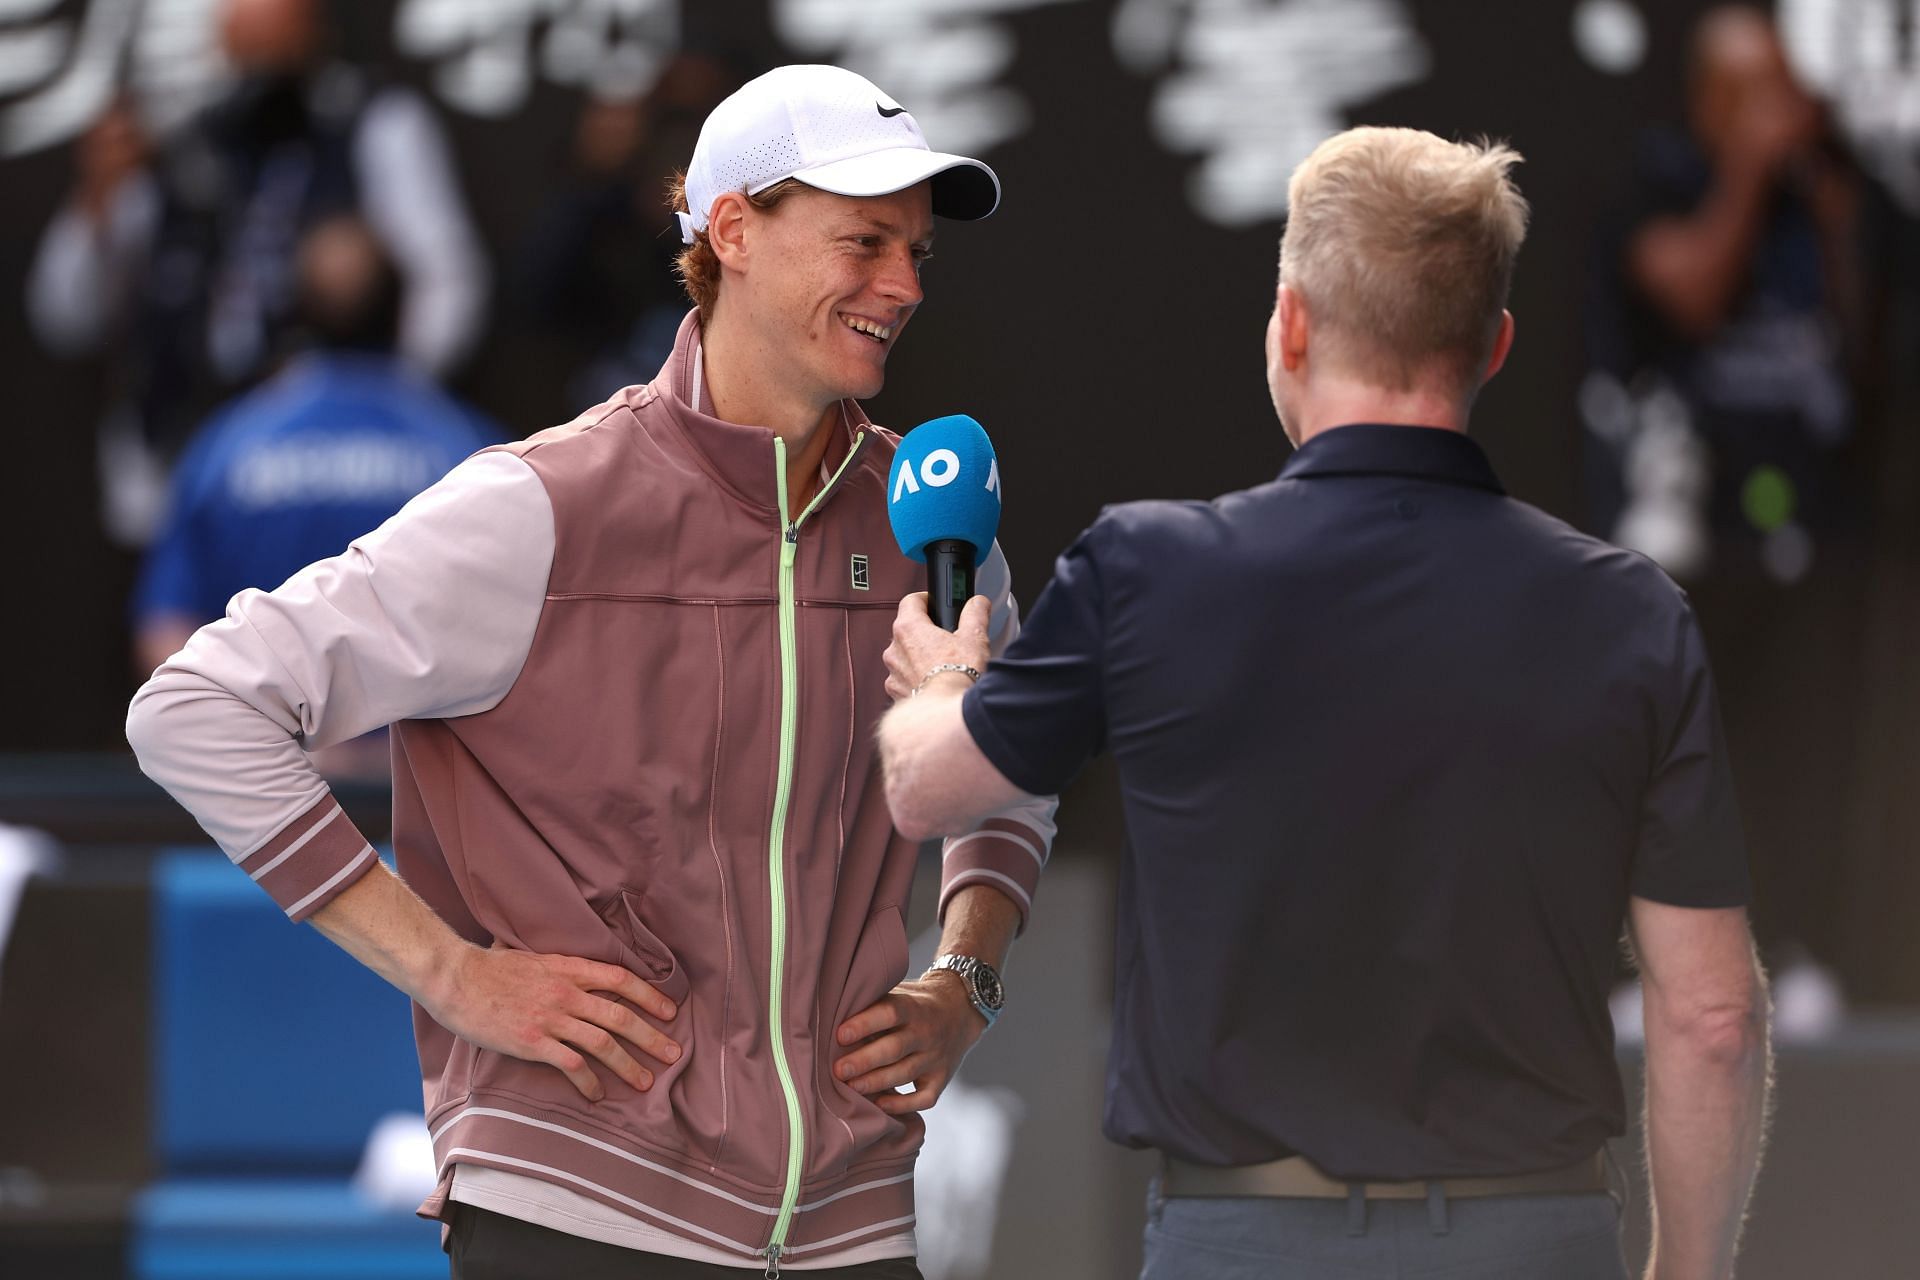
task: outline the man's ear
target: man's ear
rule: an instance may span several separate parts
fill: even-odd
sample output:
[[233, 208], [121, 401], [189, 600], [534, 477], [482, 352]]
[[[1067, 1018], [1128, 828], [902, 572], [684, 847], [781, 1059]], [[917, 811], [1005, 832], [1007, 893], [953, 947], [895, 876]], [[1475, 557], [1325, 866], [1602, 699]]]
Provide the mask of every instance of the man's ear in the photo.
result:
[[1296, 372], [1307, 357], [1310, 329], [1310, 322], [1304, 300], [1298, 292], [1288, 285], [1282, 284], [1279, 288], [1277, 303], [1279, 314], [1279, 341], [1282, 366], [1287, 372]]
[[710, 209], [707, 231], [710, 245], [721, 265], [737, 271], [745, 269], [747, 257], [747, 231], [749, 219], [749, 205], [742, 193], [726, 192], [716, 198]]
[[1503, 309], [1500, 327], [1487, 364], [1480, 381], [1483, 386], [1501, 370], [1511, 350], [1515, 332], [1515, 323], [1510, 311]]

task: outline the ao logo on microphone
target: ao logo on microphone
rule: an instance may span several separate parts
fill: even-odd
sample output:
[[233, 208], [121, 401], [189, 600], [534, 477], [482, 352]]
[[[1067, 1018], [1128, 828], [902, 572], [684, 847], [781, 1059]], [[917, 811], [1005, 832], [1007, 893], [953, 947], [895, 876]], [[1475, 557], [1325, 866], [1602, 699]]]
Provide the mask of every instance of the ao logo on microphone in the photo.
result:
[[888, 518], [903, 554], [924, 564], [929, 544], [957, 540], [969, 544], [981, 556], [992, 544], [999, 520], [1003, 496], [994, 449], [979, 423], [965, 414], [954, 414], [924, 422], [901, 438], [888, 473]]
[[[906, 494], [919, 493], [923, 485], [929, 488], [943, 488], [952, 483], [960, 474], [961, 464], [958, 456], [952, 449], [940, 448], [929, 452], [919, 463], [917, 479], [914, 464], [906, 459], [899, 468], [890, 502], [897, 502]], [[996, 459], [991, 459], [984, 487], [985, 491], [1000, 494]]]

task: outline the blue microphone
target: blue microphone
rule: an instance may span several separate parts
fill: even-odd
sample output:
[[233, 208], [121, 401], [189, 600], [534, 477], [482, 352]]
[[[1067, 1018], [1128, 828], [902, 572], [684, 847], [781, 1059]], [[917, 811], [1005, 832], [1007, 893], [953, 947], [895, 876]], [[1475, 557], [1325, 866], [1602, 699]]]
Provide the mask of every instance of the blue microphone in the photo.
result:
[[1001, 511], [1001, 486], [993, 448], [980, 424], [969, 416], [955, 414], [928, 421], [905, 435], [896, 451], [889, 477], [889, 517], [901, 553], [928, 566], [929, 613], [935, 622], [948, 631], [956, 631], [961, 610], [974, 593], [976, 567], [992, 547]]

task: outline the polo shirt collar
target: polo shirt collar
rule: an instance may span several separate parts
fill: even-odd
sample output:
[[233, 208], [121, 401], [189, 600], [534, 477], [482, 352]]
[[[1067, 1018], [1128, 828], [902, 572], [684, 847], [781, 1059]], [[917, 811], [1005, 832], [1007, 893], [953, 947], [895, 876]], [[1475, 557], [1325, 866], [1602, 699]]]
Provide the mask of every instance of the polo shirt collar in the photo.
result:
[[1506, 493], [1481, 447], [1464, 433], [1445, 429], [1366, 423], [1345, 425], [1318, 433], [1293, 453], [1280, 472], [1280, 479], [1306, 479], [1334, 475], [1398, 475]]

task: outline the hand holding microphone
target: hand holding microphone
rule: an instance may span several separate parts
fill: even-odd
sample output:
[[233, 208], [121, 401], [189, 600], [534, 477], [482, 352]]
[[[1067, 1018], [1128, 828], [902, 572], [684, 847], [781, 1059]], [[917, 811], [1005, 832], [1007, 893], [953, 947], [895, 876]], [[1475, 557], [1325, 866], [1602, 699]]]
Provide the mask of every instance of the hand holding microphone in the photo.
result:
[[963, 414], [928, 421], [905, 436], [896, 452], [889, 478], [889, 515], [901, 553], [928, 564], [928, 596], [909, 596], [902, 602], [885, 658], [889, 671], [887, 691], [896, 700], [911, 696], [929, 682], [949, 672], [977, 677], [987, 663], [989, 601], [974, 594], [975, 572], [992, 548], [1000, 512], [1001, 487], [992, 447], [979, 423]]
[[889, 517], [901, 553], [928, 566], [928, 613], [945, 631], [955, 631], [963, 605], [972, 597], [977, 566], [991, 551], [1001, 511], [1001, 488], [994, 450], [979, 423], [967, 415], [950, 415], [924, 423], [907, 434], [896, 451], [889, 477]]

